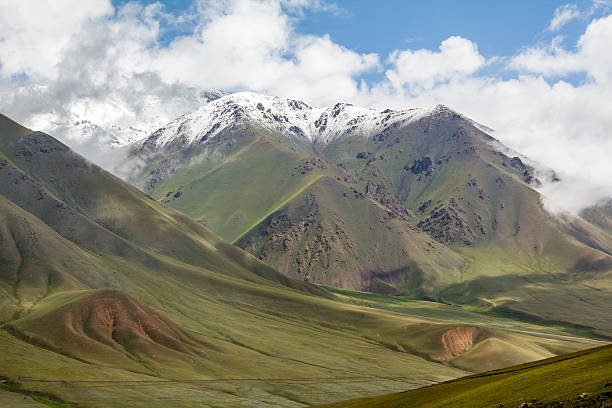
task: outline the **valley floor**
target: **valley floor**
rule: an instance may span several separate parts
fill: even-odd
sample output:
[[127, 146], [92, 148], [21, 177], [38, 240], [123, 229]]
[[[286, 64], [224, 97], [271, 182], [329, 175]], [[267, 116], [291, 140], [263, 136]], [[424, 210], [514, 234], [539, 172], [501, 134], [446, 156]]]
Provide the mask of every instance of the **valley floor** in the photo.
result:
[[[486, 369], [480, 366], [467, 370], [465, 366], [469, 360], [460, 361], [464, 368], [456, 367], [454, 363], [436, 364], [410, 354], [389, 350], [400, 361], [407, 358], [414, 360], [415, 368], [421, 365], [421, 370], [410, 370], [386, 367], [384, 361], [390, 362], [387, 356], [373, 372], [370, 367], [365, 371], [359, 370], [359, 365], [350, 362], [356, 358], [353, 352], [346, 353], [346, 365], [353, 367], [330, 375], [329, 367], [301, 375], [297, 369], [291, 377], [270, 370], [269, 375], [253, 378], [169, 379], [81, 361], [21, 341], [2, 329], [0, 333], [0, 350], [3, 356], [2, 375], [14, 383], [4, 383], [0, 389], [0, 406], [23, 407], [169, 407], [302, 407], [360, 397], [395, 393], [424, 387]], [[480, 313], [449, 305], [406, 298], [340, 290], [333, 290], [340, 299], [358, 309], [387, 309], [391, 315], [401, 314], [411, 318], [424, 318], [433, 323], [446, 323], [483, 326], [508, 333], [515, 333], [520, 341], [536, 340], [549, 346], [557, 355], [567, 350], [593, 347], [603, 343], [568, 331], [563, 328], [538, 325]], [[376, 341], [356, 338], [351, 341], [357, 349], [365, 341]], [[304, 362], [313, 366], [317, 364], [311, 357], [303, 356]], [[497, 358], [492, 352], [483, 358]], [[407, 359], [403, 367], [411, 366]], [[501, 364], [498, 360], [490, 364]]]

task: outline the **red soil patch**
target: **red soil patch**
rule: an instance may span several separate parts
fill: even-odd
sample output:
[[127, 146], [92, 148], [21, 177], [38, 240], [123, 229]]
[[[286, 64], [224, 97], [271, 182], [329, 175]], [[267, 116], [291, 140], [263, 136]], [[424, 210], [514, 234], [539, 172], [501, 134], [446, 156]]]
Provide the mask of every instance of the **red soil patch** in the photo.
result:
[[205, 349], [215, 348], [197, 334], [185, 329], [129, 296], [115, 290], [103, 290], [95, 293], [88, 297], [72, 302], [37, 319], [22, 321], [11, 328], [29, 341], [60, 352], [82, 358], [99, 358], [101, 354], [114, 353], [109, 347], [122, 354], [155, 359], [159, 357], [185, 359], [188, 355], [206, 357]]
[[449, 361], [458, 356], [470, 350], [475, 344], [488, 336], [487, 331], [482, 328], [471, 326], [458, 326], [444, 332], [441, 337], [441, 341], [443, 348], [443, 353], [440, 359], [442, 361]]

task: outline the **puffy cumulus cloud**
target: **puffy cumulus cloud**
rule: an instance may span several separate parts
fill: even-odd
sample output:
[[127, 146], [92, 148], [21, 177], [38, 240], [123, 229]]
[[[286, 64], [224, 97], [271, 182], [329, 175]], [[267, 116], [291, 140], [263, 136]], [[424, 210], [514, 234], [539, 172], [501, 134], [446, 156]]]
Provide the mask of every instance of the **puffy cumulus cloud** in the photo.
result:
[[578, 18], [583, 14], [579, 10], [576, 4], [567, 4], [562, 6], [555, 9], [553, 18], [552, 18], [548, 27], [548, 31], [558, 31], [565, 25], [572, 20]]
[[281, 57], [288, 52], [288, 41], [291, 28], [288, 16], [283, 14], [279, 2], [256, 2], [241, 0], [208, 8], [207, 21], [203, 24], [191, 35], [176, 39], [165, 48], [160, 50], [152, 67], [167, 81], [172, 82], [178, 81], [200, 86], [231, 88], [244, 86], [249, 83], [256, 88], [260, 88], [274, 80], [274, 74], [285, 69], [290, 63]]
[[559, 36], [554, 38], [548, 46], [544, 47], [526, 48], [519, 54], [513, 57], [508, 66], [511, 69], [526, 72], [536, 72], [548, 76], [562, 76], [580, 70], [582, 63], [576, 54], [568, 51], [561, 46], [564, 37]]
[[612, 77], [612, 53], [610, 45], [612, 41], [612, 15], [593, 20], [579, 39], [574, 50], [566, 50], [561, 44], [563, 38], [557, 37], [546, 47], [532, 47], [524, 49], [521, 53], [513, 57], [509, 64], [510, 68], [525, 72], [541, 74], [545, 76], [561, 76], [573, 73], [584, 73], [596, 81], [601, 83], [610, 81]]
[[578, 42], [579, 51], [577, 53], [583, 60], [584, 70], [597, 81], [602, 82], [609, 82], [612, 78], [612, 15], [595, 20], [589, 25], [584, 35], [582, 35]]
[[[279, 1], [255, 1], [239, 0], [234, 2], [224, 3], [225, 7], [213, 8], [214, 12], [208, 14], [208, 20], [192, 35], [175, 40], [167, 48], [160, 50], [153, 65], [154, 69], [167, 81], [178, 81], [195, 86], [229, 89], [244, 89], [309, 100], [318, 103], [329, 103], [338, 98], [352, 97], [359, 91], [354, 76], [378, 66], [378, 57], [374, 54], [360, 54], [334, 43], [328, 36], [318, 37], [295, 34], [291, 19]], [[306, 2], [302, 0], [298, 4], [303, 6]]]
[[68, 46], [73, 35], [79, 32], [82, 28], [98, 18], [106, 16], [114, 11], [110, 0], [100, 0], [92, 2], [86, 2], [79, 0], [57, 0], [53, 2], [32, 0], [3, 0], [0, 6], [0, 51], [1, 73], [6, 76], [24, 73], [33, 76], [52, 76], [57, 73], [56, 65], [61, 59], [64, 48]]
[[386, 71], [386, 76], [395, 88], [400, 89], [405, 86], [414, 92], [430, 89], [436, 84], [467, 75], [472, 74], [485, 64], [485, 59], [479, 52], [476, 44], [462, 37], [452, 36], [442, 42], [439, 47], [439, 53], [424, 49], [416, 50], [393, 51], [389, 59], [393, 68]]

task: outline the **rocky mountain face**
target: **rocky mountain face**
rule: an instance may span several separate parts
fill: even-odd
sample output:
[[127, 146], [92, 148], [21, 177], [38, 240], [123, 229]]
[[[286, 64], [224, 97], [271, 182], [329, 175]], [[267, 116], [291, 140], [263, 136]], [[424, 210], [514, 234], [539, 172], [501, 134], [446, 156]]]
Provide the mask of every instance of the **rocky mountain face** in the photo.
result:
[[[248, 93], [226, 95], [168, 124], [132, 147], [132, 157], [144, 165], [130, 181], [169, 206], [181, 210], [288, 276], [321, 284], [368, 291], [413, 294], [494, 309], [506, 313], [532, 314], [543, 320], [577, 320], [577, 316], [558, 316], [545, 303], [546, 293], [567, 290], [567, 283], [574, 282], [573, 292], [606, 285], [612, 270], [610, 235], [605, 232], [606, 224], [584, 216], [580, 220], [581, 232], [543, 210], [536, 187], [542, 182], [558, 181], [553, 172], [538, 173], [529, 160], [512, 152], [488, 134], [486, 128], [444, 106], [399, 111], [366, 109], [340, 103], [328, 108], [313, 108], [302, 102]], [[530, 297], [529, 307], [510, 299]], [[603, 307], [604, 298], [593, 292], [595, 300]]]

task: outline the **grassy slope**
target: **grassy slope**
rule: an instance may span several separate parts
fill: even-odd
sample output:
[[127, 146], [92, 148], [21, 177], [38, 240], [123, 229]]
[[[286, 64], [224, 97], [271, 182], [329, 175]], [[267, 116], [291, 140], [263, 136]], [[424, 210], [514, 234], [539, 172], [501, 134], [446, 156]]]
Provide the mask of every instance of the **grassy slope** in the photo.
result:
[[[320, 168], [302, 175], [298, 167], [307, 156], [293, 152], [270, 138], [263, 137], [257, 132], [251, 141], [243, 147], [235, 149], [220, 162], [216, 159], [201, 159], [196, 153], [195, 158], [188, 159], [183, 168], [166, 181], [158, 184], [151, 192], [154, 197], [187, 214], [211, 227], [222, 237], [230, 241], [238, 238], [290, 198], [304, 189], [323, 174]], [[178, 198], [173, 196], [179, 192]]]
[[[394, 284], [404, 291], [422, 290], [430, 291], [434, 285], [444, 281], [455, 282], [464, 260], [424, 234], [418, 232], [396, 217], [389, 216], [388, 211], [378, 202], [362, 195], [356, 195], [354, 188], [334, 178], [324, 176], [271, 215], [237, 242], [240, 247], [245, 248], [278, 270], [290, 276], [339, 287], [395, 292]], [[283, 227], [274, 228], [275, 224]]]
[[[536, 362], [472, 376], [434, 386], [403, 393], [325, 405], [330, 408], [335, 407], [357, 408], [439, 407], [457, 408], [464, 407], [516, 407], [523, 403], [527, 403], [532, 407], [609, 407], [612, 403], [612, 346], [597, 348]], [[579, 398], [582, 393], [587, 393], [586, 399]]]
[[48, 405], [36, 401], [30, 397], [15, 392], [7, 391], [1, 388], [0, 389], [0, 400], [6, 407], [17, 408], [43, 408], [48, 406]]
[[582, 210], [580, 217], [572, 217], [566, 220], [566, 226], [570, 232], [582, 242], [592, 247], [597, 248], [606, 253], [612, 255], [612, 201], [608, 200], [598, 204]]
[[[588, 334], [585, 330], [567, 328], [555, 325], [508, 319], [499, 314], [476, 308], [423, 301], [405, 296], [392, 296], [363, 292], [352, 291], [329, 287], [331, 291], [343, 301], [353, 304], [391, 311], [410, 316], [457, 325], [485, 327], [489, 330], [473, 350], [452, 359], [452, 364], [473, 371], [483, 371], [498, 367], [517, 364], [521, 361], [546, 357], [549, 352], [551, 356], [571, 352], [573, 348], [567, 348], [567, 341], [575, 336]], [[390, 332], [387, 341], [409, 350], [429, 350], [430, 356], [442, 355], [438, 336], [432, 328], [426, 328], [423, 332], [430, 342], [419, 341], [415, 331], [408, 337], [402, 336], [401, 332]], [[539, 338], [532, 337], [534, 333], [538, 333]]]
[[[128, 406], [168, 406], [168, 397], [177, 406], [206, 406], [212, 400], [223, 406], [235, 406], [244, 398], [251, 400], [245, 406], [303, 406], [287, 402], [287, 397], [308, 403], [318, 403], [361, 395], [396, 391], [425, 385], [459, 375], [461, 371], [397, 351], [396, 345], [412, 342], [423, 345], [433, 344], [440, 331], [457, 325], [457, 321], [422, 318], [416, 315], [400, 315], [308, 297], [293, 296], [282, 303], [281, 293], [270, 292], [267, 297], [284, 313], [272, 313], [266, 305], [258, 304], [258, 311], [253, 313], [254, 301], [232, 302], [231, 308], [213, 303], [205, 305], [202, 299], [192, 296], [184, 300], [176, 299], [174, 306], [165, 308], [164, 313], [184, 326], [195, 330], [224, 353], [208, 353], [207, 367], [192, 371], [173, 372], [170, 376], [175, 382], [167, 383], [169, 365], [162, 372], [149, 372], [148, 381], [162, 382], [157, 385], [147, 382], [147, 374], [121, 370], [109, 377], [114, 369], [107, 363], [94, 370], [87, 364], [31, 346], [5, 334], [0, 336], [1, 348], [11, 352], [3, 355], [2, 373], [12, 378], [18, 375], [38, 380], [22, 382], [24, 388], [57, 394], [64, 399], [89, 405], [95, 401], [96, 406], [113, 406], [118, 397]], [[525, 327], [529, 334], [520, 344], [534, 348], [537, 343], [572, 349], [581, 348], [595, 343], [575, 338], [557, 342], [552, 334]], [[45, 316], [46, 301], [40, 303], [41, 310], [34, 309], [30, 318], [35, 319], [37, 315]], [[539, 347], [539, 357], [550, 355], [549, 349]], [[214, 382], [215, 378], [245, 380], [237, 383], [227, 380]], [[56, 380], [63, 380], [61, 389], [57, 385]], [[230, 395], [224, 394], [222, 390], [232, 390]], [[104, 382], [110, 377], [116, 382]], [[88, 372], [77, 375], [80, 369]], [[420, 303], [415, 309], [424, 308]]]
[[[431, 289], [433, 280], [453, 281], [457, 276], [462, 259], [404, 223], [389, 218], [385, 207], [375, 200], [354, 197], [353, 190], [364, 186], [352, 186], [342, 179], [351, 173], [296, 151], [305, 151], [304, 146], [294, 146], [282, 136], [253, 127], [253, 133], [248, 143], [243, 141], [244, 129], [239, 129], [222, 136], [237, 146], [228, 152], [218, 153], [216, 146], [203, 153], [197, 149], [185, 153], [185, 163], [179, 171], [152, 189], [153, 196], [201, 221], [226, 238], [233, 240], [260, 257], [269, 237], [264, 231], [273, 219], [290, 212], [298, 223], [310, 214], [310, 208], [304, 208], [303, 202], [312, 196], [318, 209], [314, 222], [323, 230], [305, 238], [291, 251], [284, 250], [277, 245], [269, 256], [263, 257], [267, 263], [293, 277], [305, 278], [306, 268], [310, 281], [356, 288], [375, 287], [381, 290], [397, 291], [388, 281], [399, 283], [402, 288], [421, 290], [421, 283]], [[305, 259], [301, 266], [294, 265], [299, 250], [320, 245], [321, 239], [326, 240], [337, 232], [335, 227], [340, 223], [347, 228], [343, 237], [334, 243], [334, 251], [328, 251], [319, 259]], [[362, 270], [365, 275], [376, 273], [372, 281], [371, 276], [361, 277], [355, 270]], [[378, 223], [384, 223], [385, 229], [379, 229]], [[318, 258], [315, 253], [304, 258]], [[314, 165], [305, 170], [309, 162]], [[316, 229], [312, 224], [311, 233]]]
[[[608, 253], [612, 244], [604, 211], [600, 209], [578, 227], [571, 228], [549, 215], [542, 207], [538, 194], [524, 182], [524, 168], [490, 145], [491, 140], [469, 122], [452, 113], [442, 111], [441, 116], [390, 130], [370, 139], [350, 136], [337, 139], [328, 146], [314, 146], [327, 168], [316, 168], [305, 176], [293, 170], [305, 156], [291, 151], [308, 152], [304, 146], [296, 146], [272, 133], [259, 129], [245, 142], [240, 142], [240, 132], [231, 132], [219, 139], [229, 139], [236, 148], [229, 153], [208, 155], [213, 159], [201, 161], [201, 151], [193, 154], [206, 169], [189, 165], [155, 190], [155, 196], [195, 217], [206, 221], [211, 228], [236, 242], [287, 275], [320, 283], [388, 293], [401, 292], [437, 297], [446, 301], [490, 309], [520, 318], [589, 327], [601, 335], [612, 336], [612, 323], [607, 315], [612, 283], [612, 258]], [[386, 219], [379, 197], [360, 199], [353, 192], [365, 193], [368, 182], [397, 197], [416, 216], [406, 222]], [[432, 173], [415, 174], [409, 167], [427, 156], [435, 166]], [[413, 230], [417, 224], [448, 248], [442, 247]], [[362, 151], [369, 154], [367, 159], [357, 157]], [[172, 198], [177, 191], [183, 192], [179, 198]]]
[[[79, 157], [47, 135], [28, 132], [0, 119], [4, 130], [0, 136], [2, 229], [3, 243], [2, 297], [4, 330], [0, 330], [0, 374], [13, 378], [20, 376], [22, 390], [53, 394], [65, 400], [88, 406], [116, 406], [118, 398], [124, 406], [249, 406], [295, 406], [417, 387], [462, 375], [465, 371], [431, 358], [403, 352], [387, 340], [413, 326], [431, 329], [419, 340], [428, 343], [442, 332], [460, 324], [386, 312], [338, 302], [320, 288], [284, 277], [250, 255], [228, 244], [189, 218], [157, 202]], [[95, 299], [97, 289], [110, 288], [121, 305], [126, 294], [170, 320], [173, 332], [184, 331], [204, 340], [196, 351], [206, 356], [205, 360], [188, 353], [177, 357], [172, 348], [131, 341], [134, 331], [124, 339], [98, 335], [101, 314], [96, 306], [110, 306]], [[575, 349], [587, 347], [592, 341], [576, 338], [566, 340], [566, 346]], [[111, 312], [122, 313], [135, 307], [120, 307], [111, 302]], [[75, 347], [64, 347], [74, 341]]]

